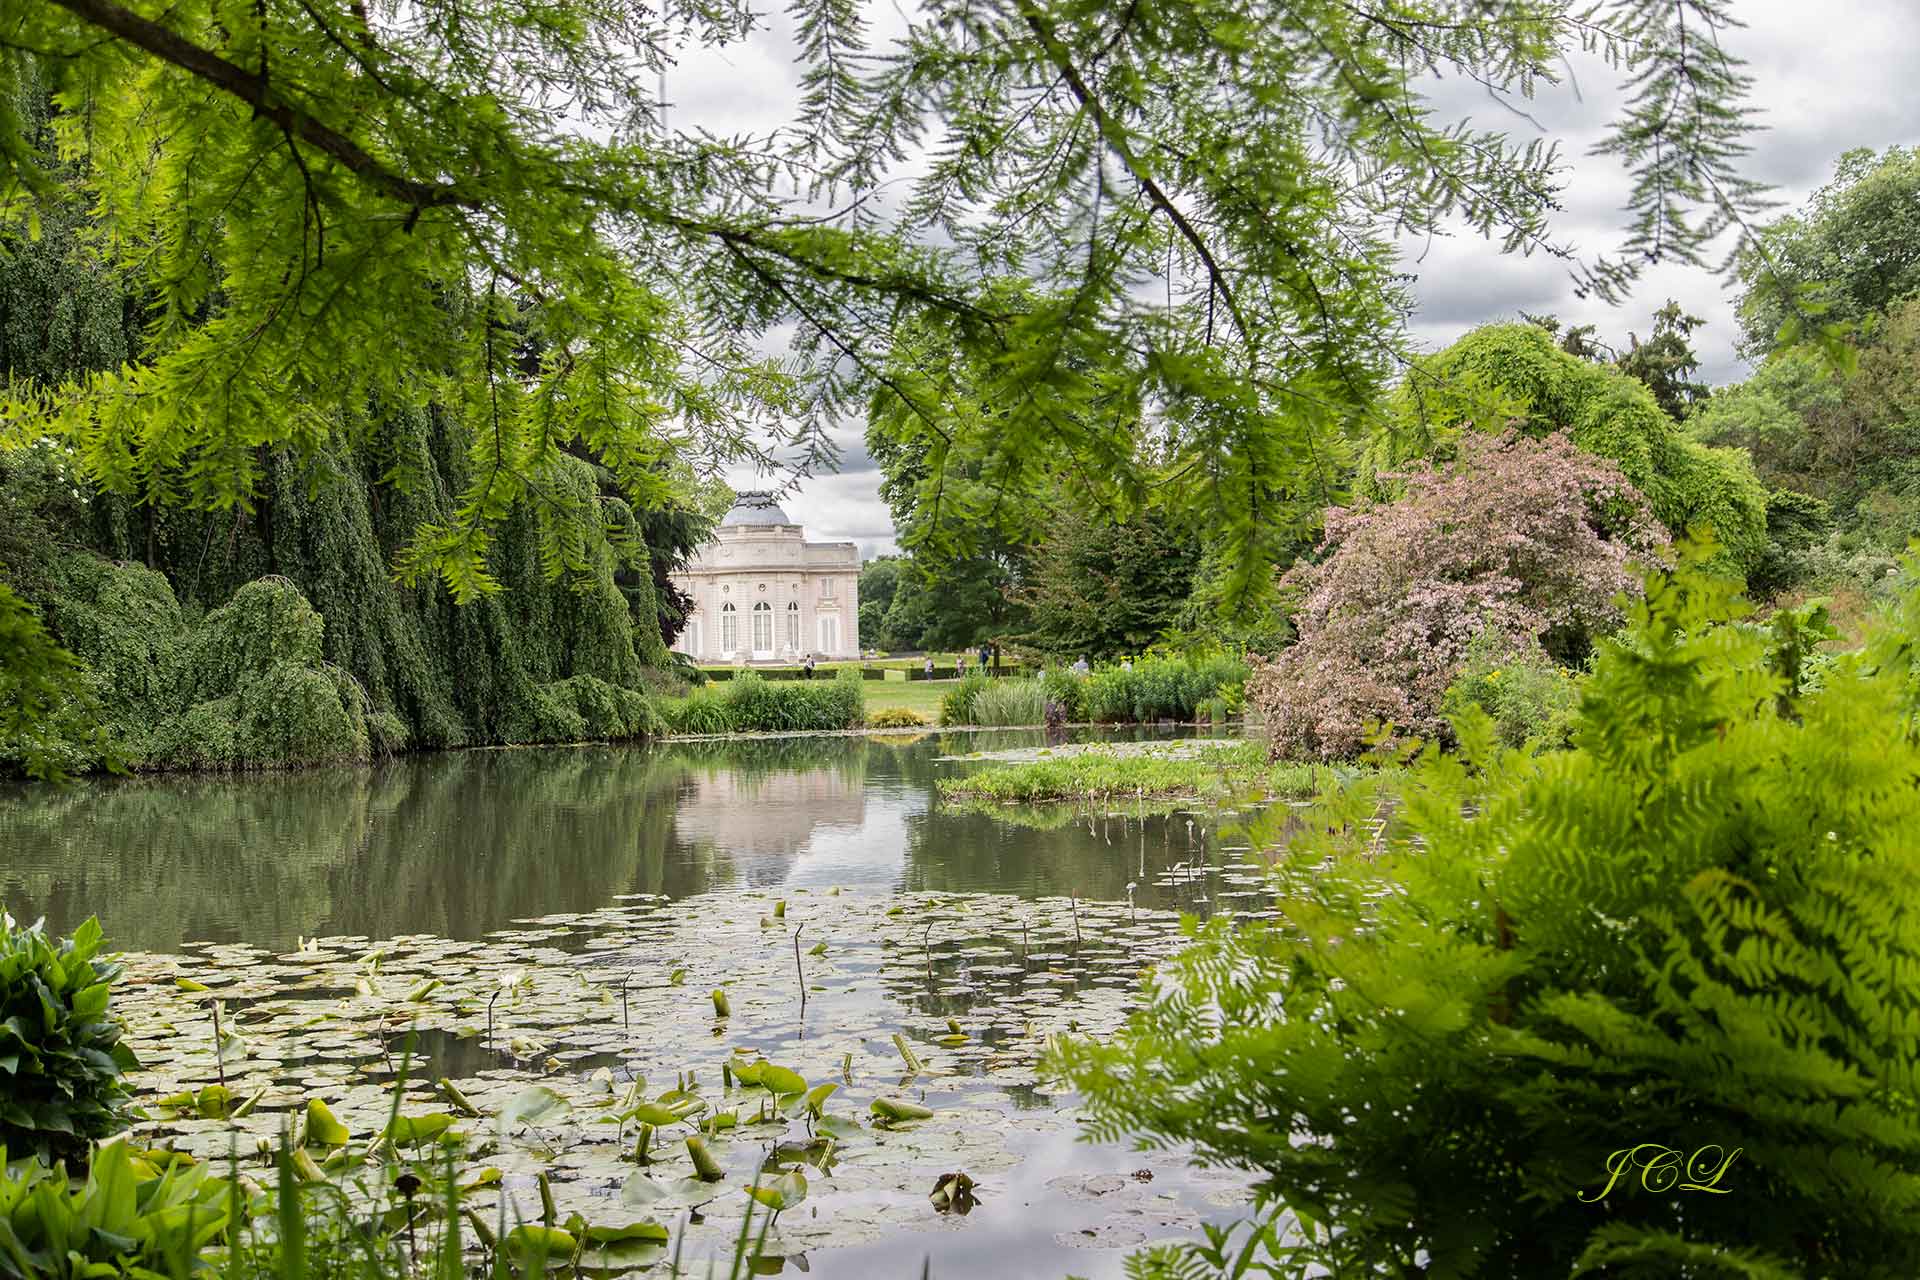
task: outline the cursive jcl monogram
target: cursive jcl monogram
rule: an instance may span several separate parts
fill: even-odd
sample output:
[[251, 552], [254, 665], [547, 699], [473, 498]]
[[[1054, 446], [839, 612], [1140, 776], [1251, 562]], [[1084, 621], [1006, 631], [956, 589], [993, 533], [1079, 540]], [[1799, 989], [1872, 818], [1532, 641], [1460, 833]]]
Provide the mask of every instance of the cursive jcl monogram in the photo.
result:
[[1743, 1148], [1727, 1149], [1717, 1144], [1707, 1144], [1686, 1155], [1681, 1149], [1657, 1143], [1644, 1143], [1615, 1151], [1608, 1156], [1606, 1166], [1609, 1177], [1606, 1186], [1593, 1196], [1580, 1192], [1578, 1198], [1584, 1202], [1595, 1203], [1605, 1198], [1624, 1178], [1631, 1177], [1637, 1168], [1640, 1186], [1649, 1192], [1662, 1193], [1674, 1190], [1728, 1195], [1731, 1189], [1718, 1185]]

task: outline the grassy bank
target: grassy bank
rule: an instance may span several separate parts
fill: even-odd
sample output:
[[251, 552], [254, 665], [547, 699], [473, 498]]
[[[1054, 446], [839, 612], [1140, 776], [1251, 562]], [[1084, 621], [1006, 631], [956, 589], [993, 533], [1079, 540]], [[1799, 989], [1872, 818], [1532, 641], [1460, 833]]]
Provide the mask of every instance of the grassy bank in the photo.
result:
[[1121, 803], [1130, 800], [1163, 801], [1181, 799], [1214, 800], [1260, 795], [1283, 800], [1313, 796], [1329, 769], [1325, 766], [1266, 761], [1264, 744], [1251, 742], [1229, 747], [1211, 747], [1194, 752], [1085, 750], [1032, 761], [989, 766], [962, 777], [940, 781], [941, 794], [949, 799], [997, 805], [1073, 802]]

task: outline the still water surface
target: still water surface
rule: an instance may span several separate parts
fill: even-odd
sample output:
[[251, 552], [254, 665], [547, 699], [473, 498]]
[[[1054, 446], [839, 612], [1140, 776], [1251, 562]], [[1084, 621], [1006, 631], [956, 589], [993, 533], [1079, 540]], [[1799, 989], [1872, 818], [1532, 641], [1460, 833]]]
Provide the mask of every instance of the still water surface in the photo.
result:
[[96, 912], [117, 947], [163, 952], [189, 941], [242, 941], [286, 951], [302, 937], [423, 933], [468, 940], [528, 917], [598, 908], [624, 893], [660, 893], [677, 899], [737, 887], [833, 887], [870, 892], [971, 891], [1122, 901], [1132, 881], [1139, 905], [1204, 910], [1216, 865], [1203, 814], [1130, 821], [1072, 819], [1051, 830], [942, 808], [935, 780], [975, 766], [938, 757], [1040, 744], [1037, 732], [1009, 731], [904, 737], [812, 737], [618, 747], [500, 749], [411, 756], [381, 766], [225, 777], [169, 776], [0, 791], [0, 900], [15, 916], [65, 930]]
[[[1132, 818], [1062, 814], [1052, 825], [947, 809], [938, 799], [937, 779], [976, 766], [942, 757], [1039, 744], [1038, 734], [1017, 731], [458, 752], [407, 758], [380, 766], [234, 778], [161, 777], [0, 791], [0, 906], [64, 931], [96, 912], [118, 948], [167, 953], [191, 943], [242, 942], [282, 952], [313, 936], [480, 938], [536, 916], [597, 910], [630, 893], [718, 903], [742, 890], [839, 890], [876, 895], [958, 892], [1124, 902], [1131, 883], [1137, 905], [1208, 913], [1235, 891], [1237, 855], [1219, 846], [1203, 814]], [[940, 1220], [940, 1231], [812, 1254], [811, 1273], [831, 1277], [995, 1274], [996, 1278], [1120, 1275], [1125, 1249], [1099, 1247], [1112, 1219], [1091, 1196], [1063, 1193], [1061, 1178], [1131, 1179], [1151, 1165], [1155, 1189], [1206, 1221], [1233, 1218], [1231, 1190], [1172, 1157], [1076, 1143], [1068, 1132], [1037, 1131], [1015, 1139], [1025, 1160], [964, 1223]], [[916, 1001], [895, 992], [893, 1016], [907, 1027]], [[1011, 1089], [995, 1105], [1007, 1113], [1036, 1103]], [[442, 1062], [456, 1074], [490, 1064]], [[479, 1052], [465, 1041], [448, 1058]]]

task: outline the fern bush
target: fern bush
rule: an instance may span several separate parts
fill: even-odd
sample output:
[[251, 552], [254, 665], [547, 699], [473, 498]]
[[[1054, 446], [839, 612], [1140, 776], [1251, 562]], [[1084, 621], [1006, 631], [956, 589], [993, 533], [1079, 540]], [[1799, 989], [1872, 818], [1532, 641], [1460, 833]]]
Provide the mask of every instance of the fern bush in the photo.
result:
[[882, 708], [866, 715], [866, 727], [878, 729], [926, 727], [929, 723], [927, 718], [911, 708], [896, 706]]
[[1043, 682], [1036, 678], [1015, 677], [993, 680], [975, 696], [972, 711], [972, 723], [984, 726], [1034, 726], [1044, 723], [1046, 698]]
[[[1243, 1243], [1277, 1275], [1911, 1277], [1920, 1241], [1920, 912], [1920, 759], [1903, 707], [1920, 598], [1908, 596], [1901, 629], [1794, 698], [1760, 628], [1738, 625], [1734, 584], [1704, 575], [1692, 549], [1676, 571], [1647, 574], [1626, 631], [1600, 648], [1569, 751], [1536, 756], [1500, 748], [1484, 713], [1463, 713], [1457, 757], [1428, 750], [1399, 787], [1400, 821], [1384, 835], [1367, 829], [1381, 799], [1368, 781], [1325, 792], [1299, 837], [1276, 851], [1276, 923], [1210, 922], [1189, 950], [1148, 979], [1148, 1004], [1110, 1046], [1070, 1040], [1052, 1061], [1086, 1099], [1093, 1135], [1192, 1145], [1203, 1160], [1260, 1170], [1259, 1219]], [[1141, 1261], [1161, 1273], [1225, 1270], [1237, 1251], [1218, 1242]]]
[[90, 918], [68, 939], [49, 938], [40, 922], [24, 927], [0, 910], [0, 1154], [0, 1160], [36, 1155], [47, 1160], [83, 1157], [89, 1141], [124, 1129], [128, 1093], [121, 1075], [138, 1064], [121, 1040], [122, 1026], [109, 1010], [111, 988], [121, 968], [97, 957], [104, 937], [96, 919]]

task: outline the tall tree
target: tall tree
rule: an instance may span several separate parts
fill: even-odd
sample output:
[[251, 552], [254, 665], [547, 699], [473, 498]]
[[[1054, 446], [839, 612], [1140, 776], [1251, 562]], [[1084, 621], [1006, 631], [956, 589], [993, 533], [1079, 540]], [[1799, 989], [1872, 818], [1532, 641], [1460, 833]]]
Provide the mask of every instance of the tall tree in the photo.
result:
[[1176, 625], [1193, 592], [1201, 554], [1196, 539], [1153, 514], [1125, 524], [1114, 524], [1072, 511], [1057, 513], [1055, 528], [1036, 555], [1030, 579], [1020, 594], [1030, 617], [1021, 641], [1049, 653], [1107, 659], [1143, 651]]
[[1749, 286], [1740, 306], [1743, 353], [1756, 360], [1805, 336], [1810, 316], [1823, 326], [1857, 326], [1920, 292], [1920, 147], [1892, 147], [1877, 155], [1867, 148], [1850, 149], [1837, 160], [1833, 180], [1818, 190], [1803, 209], [1766, 225], [1738, 257], [1738, 274]]
[[1687, 313], [1676, 300], [1670, 299], [1654, 313], [1652, 331], [1644, 344], [1635, 333], [1630, 333], [1628, 348], [1619, 354], [1616, 364], [1624, 372], [1647, 385], [1660, 407], [1676, 420], [1684, 420], [1696, 405], [1709, 394], [1710, 388], [1691, 377], [1699, 369], [1699, 356], [1690, 343], [1690, 333], [1707, 322], [1702, 318]]
[[858, 582], [859, 608], [859, 629], [862, 642], [868, 647], [892, 648], [896, 647], [885, 634], [885, 619], [898, 590], [905, 562], [897, 556], [881, 556], [862, 564]]
[[[437, 575], [462, 599], [495, 590], [489, 546], [518, 498], [538, 503], [553, 573], [580, 573], [603, 527], [597, 502], [562, 483], [569, 445], [587, 444], [638, 509], [653, 509], [673, 482], [661, 460], [692, 454], [710, 467], [765, 453], [768, 414], [791, 420], [805, 458], [825, 460], [824, 417], [878, 395], [884, 410], [933, 440], [931, 485], [961, 444], [1008, 467], [1041, 457], [1087, 486], [1148, 483], [1230, 551], [1241, 603], [1262, 590], [1271, 508], [1326, 487], [1325, 441], [1369, 406], [1400, 356], [1402, 312], [1390, 240], [1462, 221], [1511, 248], [1571, 255], [1548, 228], [1561, 171], [1555, 147], [1445, 119], [1421, 93], [1430, 75], [1470, 79], [1512, 99], [1555, 77], [1570, 46], [1600, 48], [1631, 88], [1602, 148], [1634, 173], [1629, 225], [1618, 255], [1573, 267], [1584, 288], [1615, 295], [1650, 261], [1691, 259], [1757, 202], [1736, 171], [1744, 80], [1715, 35], [1733, 21], [1728, 0], [1607, 0], [1577, 14], [1559, 0], [1293, 0], [1283, 3], [1049, 0], [932, 0], [895, 47], [872, 48], [851, 0], [794, 0], [804, 79], [802, 128], [732, 139], [665, 127], [656, 75], [690, 44], [739, 42], [756, 24], [747, 0], [526, 6], [495, 0], [16, 0], [0, 19], [0, 188], [21, 221], [63, 198], [14, 101], [31, 62], [52, 78], [63, 152], [86, 163], [99, 244], [156, 292], [146, 357], [48, 394], [14, 395], [13, 430], [69, 440], [88, 478], [112, 490], [217, 508], [252, 502], [265, 484], [258, 445], [317, 446], [367, 405], [449, 404], [472, 427], [470, 480], [449, 515], [418, 527], [397, 565], [408, 578]], [[962, 363], [999, 418], [990, 439], [956, 436], [943, 386]], [[521, 368], [508, 335], [525, 311], [543, 343], [537, 367]], [[766, 359], [755, 343], [796, 325], [795, 360]], [[894, 178], [911, 178], [897, 203], [872, 198]]]

